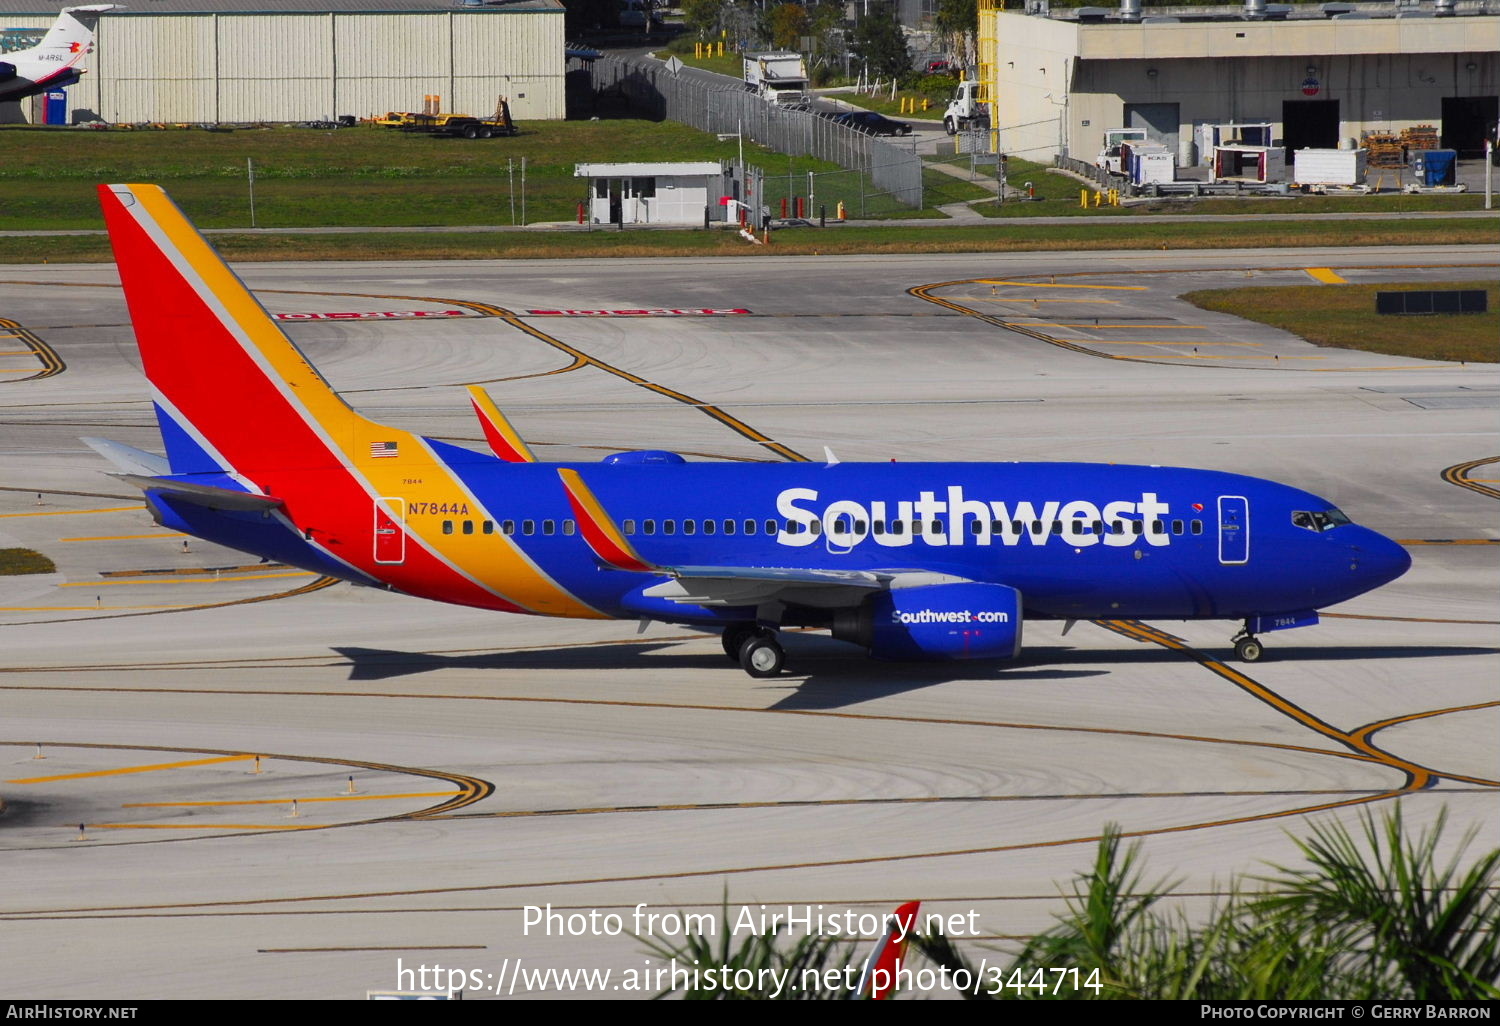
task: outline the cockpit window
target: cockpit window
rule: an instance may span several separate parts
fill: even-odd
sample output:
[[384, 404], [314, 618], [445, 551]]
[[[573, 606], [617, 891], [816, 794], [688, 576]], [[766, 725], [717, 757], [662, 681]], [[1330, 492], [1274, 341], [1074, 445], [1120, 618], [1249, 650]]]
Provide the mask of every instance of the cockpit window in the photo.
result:
[[1321, 533], [1352, 522], [1346, 515], [1336, 508], [1331, 508], [1320, 511], [1292, 511], [1291, 518], [1294, 526]]

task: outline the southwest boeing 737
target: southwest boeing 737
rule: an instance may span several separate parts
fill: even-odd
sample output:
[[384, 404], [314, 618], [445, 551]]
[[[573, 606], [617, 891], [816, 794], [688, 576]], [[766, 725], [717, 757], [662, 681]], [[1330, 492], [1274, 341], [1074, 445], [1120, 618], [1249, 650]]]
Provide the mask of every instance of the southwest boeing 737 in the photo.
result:
[[1411, 564], [1404, 549], [1307, 491], [1247, 476], [1192, 469], [1064, 463], [692, 463], [664, 450], [620, 453], [591, 464], [539, 462], [481, 388], [469, 390], [491, 454], [370, 421], [341, 399], [159, 187], [143, 185], [100, 186], [107, 225], [166, 450], [165, 458], [105, 440], [88, 440], [142, 490], [157, 522], [170, 529], [313, 572], [430, 599], [507, 612], [581, 618], [654, 620], [721, 630], [725, 652], [755, 678], [778, 674], [786, 659], [776, 633], [787, 626], [822, 628], [882, 659], [1009, 659], [1021, 652], [1023, 619], [1219, 619], [1244, 621], [1234, 641], [1240, 659], [1261, 657], [1260, 632], [1316, 623], [1319, 608], [1352, 598], [1399, 577]]

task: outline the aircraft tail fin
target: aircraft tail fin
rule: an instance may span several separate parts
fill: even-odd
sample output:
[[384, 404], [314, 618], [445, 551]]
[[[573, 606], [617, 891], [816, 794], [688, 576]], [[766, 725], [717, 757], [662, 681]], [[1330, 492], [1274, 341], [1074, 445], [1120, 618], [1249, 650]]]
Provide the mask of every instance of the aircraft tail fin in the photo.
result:
[[36, 49], [35, 53], [61, 53], [69, 55], [86, 53], [92, 45], [99, 14], [125, 6], [112, 3], [62, 8], [59, 16]]
[[348, 407], [162, 190], [153, 185], [101, 185], [99, 194], [146, 375], [150, 381], [172, 473], [225, 473], [255, 479], [258, 471], [330, 468], [350, 465], [355, 447], [380, 429]]

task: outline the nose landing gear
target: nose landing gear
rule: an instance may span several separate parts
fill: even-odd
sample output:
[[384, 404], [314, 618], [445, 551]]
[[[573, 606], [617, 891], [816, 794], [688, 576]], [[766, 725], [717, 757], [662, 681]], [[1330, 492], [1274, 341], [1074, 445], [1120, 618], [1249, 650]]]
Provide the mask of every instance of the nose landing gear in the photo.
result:
[[1251, 633], [1247, 624], [1232, 640], [1237, 658], [1242, 662], [1253, 663], [1261, 660], [1264, 654], [1263, 644]]

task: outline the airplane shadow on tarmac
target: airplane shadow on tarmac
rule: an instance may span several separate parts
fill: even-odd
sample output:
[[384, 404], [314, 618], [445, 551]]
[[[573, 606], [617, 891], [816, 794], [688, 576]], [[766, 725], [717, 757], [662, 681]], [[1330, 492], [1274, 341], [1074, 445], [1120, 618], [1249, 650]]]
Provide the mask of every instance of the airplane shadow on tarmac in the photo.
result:
[[[856, 649], [816, 635], [787, 635], [788, 672], [784, 677], [759, 680], [743, 678], [743, 683], [760, 691], [787, 691], [770, 709], [831, 709], [946, 683], [963, 682], [990, 685], [1029, 684], [1109, 676], [1112, 669], [1128, 666], [1189, 662], [1184, 654], [1154, 646], [1138, 645], [1105, 650], [1041, 645], [1027, 649], [1022, 658], [1011, 662], [903, 663], [870, 660]], [[454, 655], [354, 647], [337, 647], [333, 650], [351, 663], [349, 681], [374, 681], [444, 670], [617, 670], [642, 667], [643, 655], [663, 670], [697, 670], [736, 677], [742, 672], [717, 651], [687, 650], [677, 641], [630, 641], [617, 643]], [[1295, 647], [1269, 650], [1266, 664], [1236, 663], [1228, 651], [1204, 651], [1254, 677], [1260, 667], [1284, 663], [1452, 657], [1496, 654], [1500, 648], [1483, 646], [1430, 646], [1395, 645], [1336, 648]]]

